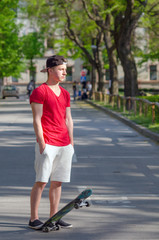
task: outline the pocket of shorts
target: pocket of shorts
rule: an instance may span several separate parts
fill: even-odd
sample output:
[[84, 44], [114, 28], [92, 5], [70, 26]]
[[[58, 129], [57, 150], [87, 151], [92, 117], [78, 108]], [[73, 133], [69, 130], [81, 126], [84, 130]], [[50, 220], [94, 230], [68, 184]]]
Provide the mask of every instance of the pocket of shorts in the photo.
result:
[[72, 148], [73, 153], [74, 155], [75, 149], [74, 151], [74, 146], [71, 144], [70, 144]]
[[45, 147], [42, 153], [41, 154], [41, 155], [46, 154], [46, 150], [47, 144], [45, 144]]

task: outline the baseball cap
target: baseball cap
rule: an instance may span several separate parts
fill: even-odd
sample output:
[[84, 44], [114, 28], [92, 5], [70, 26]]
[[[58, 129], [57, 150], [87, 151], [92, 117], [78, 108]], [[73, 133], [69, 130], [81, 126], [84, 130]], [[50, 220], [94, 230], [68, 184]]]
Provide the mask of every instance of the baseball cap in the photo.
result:
[[67, 64], [67, 60], [62, 56], [58, 55], [54, 55], [50, 57], [49, 57], [46, 62], [46, 68], [41, 70], [40, 72], [47, 72], [49, 68], [50, 68], [60, 65]]

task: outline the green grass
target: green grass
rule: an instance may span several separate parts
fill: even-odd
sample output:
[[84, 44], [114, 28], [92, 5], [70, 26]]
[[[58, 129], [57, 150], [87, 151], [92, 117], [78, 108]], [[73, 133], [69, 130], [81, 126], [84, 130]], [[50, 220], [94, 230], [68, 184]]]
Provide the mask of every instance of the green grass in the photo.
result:
[[152, 96], [141, 96], [143, 97], [140, 96], [139, 98], [145, 99], [151, 102], [159, 102], [159, 95], [154, 95]]
[[104, 102], [97, 101], [93, 101], [92, 99], [92, 102], [99, 104], [99, 105], [107, 108], [111, 110], [115, 111], [119, 113], [125, 117], [129, 119], [137, 124], [141, 125], [145, 127], [151, 131], [159, 134], [159, 116], [156, 117], [156, 122], [154, 123], [152, 123], [152, 119], [151, 114], [150, 112], [146, 118], [144, 115], [140, 116], [139, 115], [135, 115], [131, 112], [127, 111], [124, 112], [126, 113], [124, 113], [118, 109], [117, 109], [116, 105], [114, 108], [110, 105], [104, 105]]

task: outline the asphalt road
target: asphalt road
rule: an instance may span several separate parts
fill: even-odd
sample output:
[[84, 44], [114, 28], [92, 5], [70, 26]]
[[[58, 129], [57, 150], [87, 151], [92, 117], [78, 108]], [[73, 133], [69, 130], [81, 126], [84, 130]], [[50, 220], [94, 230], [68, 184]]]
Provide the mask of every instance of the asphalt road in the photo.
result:
[[[27, 227], [30, 215], [29, 198], [30, 193], [34, 180], [34, 148], [35, 138], [32, 123], [32, 116], [30, 107], [28, 101], [23, 98], [18, 100], [9, 98], [5, 100], [0, 100], [0, 210], [0, 240], [27, 240], [51, 239], [68, 240], [107, 240], [148, 240], [159, 239], [159, 146], [149, 139], [141, 135], [119, 121], [113, 118], [83, 102], [72, 102], [72, 114], [74, 122], [74, 130], [76, 158], [73, 163], [71, 183], [64, 184], [60, 206], [62, 207], [87, 187], [93, 189], [93, 194], [90, 199], [91, 203], [91, 207], [71, 211], [64, 219], [74, 225], [74, 229], [45, 233], [32, 230]], [[40, 218], [44, 221], [48, 218], [49, 212], [49, 202], [48, 197], [49, 183], [44, 191], [39, 211]]]

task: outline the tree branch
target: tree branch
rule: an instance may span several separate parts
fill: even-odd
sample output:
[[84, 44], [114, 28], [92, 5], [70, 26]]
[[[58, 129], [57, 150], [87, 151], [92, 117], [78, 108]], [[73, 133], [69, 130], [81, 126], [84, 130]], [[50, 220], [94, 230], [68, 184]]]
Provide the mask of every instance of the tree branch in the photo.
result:
[[85, 12], [86, 10], [87, 15], [89, 18], [89, 19], [94, 21], [98, 26], [104, 30], [109, 31], [111, 30], [108, 28], [107, 27], [105, 24], [105, 20], [104, 20], [99, 16], [99, 12], [98, 12], [96, 7], [93, 5], [92, 10], [94, 13], [95, 14], [91, 14], [89, 10], [88, 11], [88, 7], [87, 4], [85, 0], [82, 0], [83, 5]]
[[84, 46], [82, 42], [80, 40], [75, 32], [75, 31], [72, 30], [71, 25], [71, 19], [67, 9], [65, 7], [65, 12], [67, 19], [67, 27], [65, 29], [66, 34], [69, 38], [71, 40], [75, 42], [81, 49], [86, 55], [90, 63], [96, 66], [96, 63], [89, 52], [88, 51]]
[[98, 19], [96, 16], [96, 15], [91, 14], [88, 9], [88, 7], [85, 0], [82, 0], [83, 6], [87, 14], [90, 19], [96, 22]]

